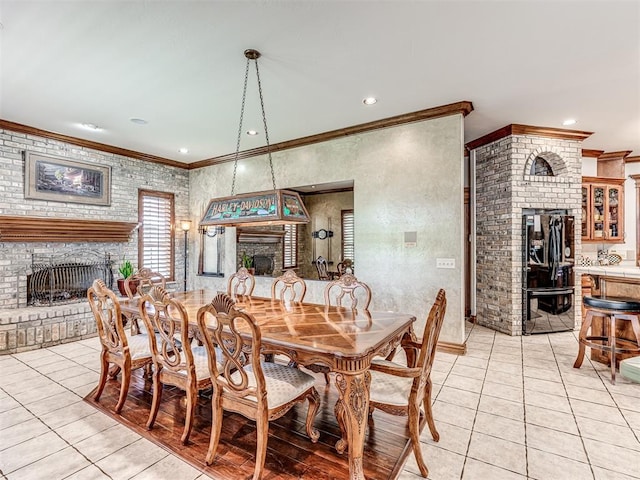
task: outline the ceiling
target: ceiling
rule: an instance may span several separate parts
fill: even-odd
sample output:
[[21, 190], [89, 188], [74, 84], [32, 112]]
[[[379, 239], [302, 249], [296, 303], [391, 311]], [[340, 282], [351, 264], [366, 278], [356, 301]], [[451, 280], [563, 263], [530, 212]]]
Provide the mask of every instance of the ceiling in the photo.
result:
[[[583, 144], [583, 148], [610, 151], [633, 150], [632, 155], [640, 155], [640, 2], [611, 0], [411, 1], [267, 1], [64, 1], [0, 0], [0, 119], [187, 163], [235, 152], [247, 47], [261, 51], [259, 66], [271, 144], [465, 100], [473, 102], [474, 110], [465, 119], [465, 143], [512, 123], [595, 132]], [[243, 132], [254, 128], [262, 134], [252, 137], [242, 134], [241, 151], [265, 145], [254, 70], [250, 75]], [[365, 106], [361, 100], [370, 95], [380, 99], [374, 106]], [[99, 132], [80, 128], [81, 122], [101, 126]], [[561, 125], [569, 117], [578, 120], [571, 128]], [[131, 123], [132, 118], [145, 119], [146, 125]], [[177, 153], [182, 146], [190, 149], [188, 154]]]

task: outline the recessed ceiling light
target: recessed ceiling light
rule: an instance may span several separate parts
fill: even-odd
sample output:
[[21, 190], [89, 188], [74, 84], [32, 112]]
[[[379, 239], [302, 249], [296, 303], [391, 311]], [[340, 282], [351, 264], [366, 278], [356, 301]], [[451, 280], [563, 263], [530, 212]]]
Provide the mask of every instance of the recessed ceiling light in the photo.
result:
[[246, 135], [254, 136], [258, 135], [258, 132], [255, 130], [250, 130], [246, 132], [248, 134]]
[[102, 129], [102, 128], [94, 124], [90, 123], [81, 123], [80, 126], [85, 129], [95, 131], [101, 131]]
[[377, 103], [377, 99], [374, 97], [367, 97], [363, 99], [363, 103], [366, 105], [372, 105], [376, 103]]
[[189, 151], [189, 149], [184, 147], [181, 148], [177, 151], [182, 154], [187, 154]]
[[135, 118], [130, 118], [130, 121], [135, 124], [140, 125], [144, 125], [148, 124], [148, 121], [145, 120], [140, 118], [137, 118], [133, 117]]
[[576, 124], [576, 120], [574, 119], [565, 119], [562, 124], [565, 126], [568, 126]]

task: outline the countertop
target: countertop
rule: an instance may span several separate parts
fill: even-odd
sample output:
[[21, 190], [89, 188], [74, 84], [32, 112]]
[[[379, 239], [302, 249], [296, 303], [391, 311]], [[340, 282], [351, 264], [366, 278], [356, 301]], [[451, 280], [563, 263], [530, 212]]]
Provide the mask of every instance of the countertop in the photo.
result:
[[597, 265], [587, 266], [574, 266], [574, 272], [578, 274], [602, 275], [626, 278], [635, 278], [640, 279], [640, 267], [636, 266], [632, 263], [624, 264], [613, 266], [601, 266]]

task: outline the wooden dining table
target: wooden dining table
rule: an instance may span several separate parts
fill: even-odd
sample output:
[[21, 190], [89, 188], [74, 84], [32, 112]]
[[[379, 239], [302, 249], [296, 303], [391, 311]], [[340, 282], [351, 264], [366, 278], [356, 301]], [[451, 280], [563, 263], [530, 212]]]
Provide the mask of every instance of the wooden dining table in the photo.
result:
[[[349, 308], [297, 302], [288, 302], [253, 296], [238, 296], [235, 304], [252, 315], [260, 326], [263, 348], [271, 352], [284, 354], [297, 364], [312, 367], [323, 366], [335, 374], [335, 382], [339, 395], [336, 412], [344, 430], [342, 439], [337, 442], [336, 447], [341, 454], [348, 446], [350, 480], [364, 480], [363, 457], [368, 417], [370, 377], [369, 368], [374, 357], [385, 357], [401, 343], [403, 338], [414, 338], [413, 325], [415, 317], [409, 314], [349, 309]], [[181, 302], [187, 311], [190, 324], [197, 328], [197, 310], [213, 300], [218, 291], [202, 289], [193, 291], [172, 293], [172, 297]], [[121, 301], [122, 314], [132, 320], [139, 316], [139, 297]]]

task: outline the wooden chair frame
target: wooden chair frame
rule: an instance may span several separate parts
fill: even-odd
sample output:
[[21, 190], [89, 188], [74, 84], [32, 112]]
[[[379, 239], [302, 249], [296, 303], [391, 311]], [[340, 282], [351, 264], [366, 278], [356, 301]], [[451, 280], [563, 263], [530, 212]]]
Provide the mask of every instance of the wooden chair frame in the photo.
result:
[[271, 288], [271, 298], [275, 300], [278, 299], [282, 302], [303, 302], [306, 292], [306, 283], [302, 278], [298, 277], [294, 270], [286, 270], [281, 276], [274, 279]]
[[255, 285], [255, 277], [245, 267], [241, 267], [238, 271], [230, 276], [227, 285], [227, 294], [234, 297], [245, 295], [249, 296], [252, 295]]
[[[224, 410], [236, 412], [256, 422], [257, 438], [255, 467], [253, 479], [258, 480], [263, 475], [268, 435], [269, 421], [274, 420], [284, 415], [296, 404], [308, 400], [309, 406], [306, 421], [306, 430], [312, 442], [317, 442], [320, 433], [312, 426], [319, 407], [320, 398], [314, 386], [312, 386], [296, 397], [275, 408], [269, 408], [269, 399], [261, 356], [261, 332], [254, 318], [236, 307], [231, 296], [221, 293], [214, 298], [211, 303], [200, 308], [198, 312], [198, 326], [208, 354], [210, 375], [214, 383], [212, 402], [212, 425], [210, 443], [205, 462], [208, 466], [213, 462], [220, 437]], [[251, 385], [245, 369], [246, 364], [250, 365], [255, 381], [255, 386]], [[219, 363], [224, 365], [222, 369], [218, 368]], [[216, 358], [220, 354], [224, 359]]]
[[330, 278], [328, 270], [328, 262], [323, 256], [319, 256], [315, 261], [315, 265], [318, 273], [319, 280], [329, 280]]
[[[130, 299], [137, 295], [141, 295], [149, 290], [153, 285], [158, 285], [166, 289], [166, 279], [162, 274], [155, 272], [148, 268], [144, 267], [134, 273], [124, 281], [124, 289], [127, 296]], [[134, 335], [140, 333], [139, 317], [135, 316], [131, 320], [131, 330]]]
[[187, 402], [185, 416], [185, 425], [181, 439], [182, 443], [186, 445], [192, 429], [194, 416], [197, 404], [197, 396], [199, 391], [212, 386], [211, 378], [207, 375], [197, 378], [196, 368], [189, 329], [188, 315], [182, 303], [170, 297], [169, 293], [161, 287], [154, 286], [140, 299], [140, 316], [144, 321], [147, 331], [158, 333], [149, 336], [154, 367], [153, 380], [153, 396], [151, 408], [147, 424], [148, 429], [152, 428], [158, 413], [164, 384], [173, 385], [185, 391]]
[[345, 296], [349, 297], [351, 301], [351, 308], [355, 309], [358, 305], [358, 299], [355, 292], [358, 288], [364, 291], [364, 299], [362, 307], [364, 309], [368, 309], [371, 301], [371, 291], [367, 284], [361, 282], [352, 274], [346, 273], [336, 280], [329, 282], [325, 288], [324, 295], [325, 305], [331, 305], [331, 293], [336, 287], [340, 289], [339, 293], [335, 298], [337, 306], [342, 306], [342, 301]]
[[[129, 340], [124, 328], [118, 297], [106, 285], [101, 279], [94, 281], [92, 285], [87, 292], [88, 301], [96, 322], [99, 337], [102, 349], [100, 354], [101, 366], [100, 378], [97, 389], [93, 398], [98, 401], [103, 391], [108, 376], [114, 379], [121, 370], [122, 373], [119, 399], [114, 410], [119, 414], [123, 408], [128, 392], [132, 370], [144, 367], [149, 368], [152, 362], [152, 357], [150, 349], [146, 355], [137, 355], [136, 358], [132, 358]], [[112, 363], [115, 368], [110, 371], [109, 367]]]
[[[141, 292], [145, 292], [155, 285], [158, 285], [166, 289], [166, 278], [161, 274], [153, 271], [149, 268], [143, 267], [126, 279], [124, 285], [127, 296], [131, 299], [137, 294], [141, 294]], [[132, 284], [136, 285], [135, 289], [132, 289]]]
[[447, 304], [445, 291], [440, 289], [426, 321], [422, 341], [403, 340], [402, 346], [405, 350], [409, 350], [407, 357], [407, 367], [387, 361], [378, 363], [374, 361], [371, 366], [371, 370], [398, 377], [413, 378], [412, 386], [406, 405], [402, 406], [383, 403], [372, 399], [369, 404], [369, 411], [371, 415], [376, 408], [390, 414], [409, 417], [409, 426], [410, 438], [417, 464], [423, 477], [428, 477], [428, 470], [423, 458], [420, 446], [420, 404], [423, 404], [425, 417], [434, 441], [439, 441], [439, 435], [434, 422], [431, 401], [432, 384], [430, 375], [436, 351], [437, 343], [444, 319]]

